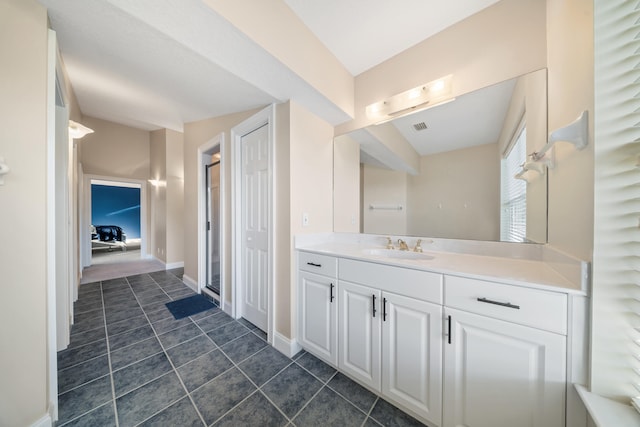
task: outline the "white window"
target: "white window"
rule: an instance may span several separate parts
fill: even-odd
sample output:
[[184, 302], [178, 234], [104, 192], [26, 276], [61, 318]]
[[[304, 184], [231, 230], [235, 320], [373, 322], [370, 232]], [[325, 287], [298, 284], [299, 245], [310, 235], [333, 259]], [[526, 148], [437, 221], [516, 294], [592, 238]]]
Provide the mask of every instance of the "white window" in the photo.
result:
[[501, 241], [517, 242], [524, 242], [526, 239], [526, 194], [527, 184], [525, 180], [517, 179], [514, 176], [522, 170], [521, 165], [526, 161], [526, 127], [523, 121], [519, 127], [512, 142], [510, 143], [506, 154], [501, 161], [501, 203], [500, 226], [500, 237]]

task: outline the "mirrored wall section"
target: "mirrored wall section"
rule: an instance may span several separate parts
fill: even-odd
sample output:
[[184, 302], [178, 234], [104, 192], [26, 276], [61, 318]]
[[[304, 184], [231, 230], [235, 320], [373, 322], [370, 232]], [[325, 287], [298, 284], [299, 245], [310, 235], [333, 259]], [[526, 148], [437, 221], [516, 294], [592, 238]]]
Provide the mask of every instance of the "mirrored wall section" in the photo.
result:
[[[471, 240], [532, 242], [543, 243], [547, 242], [547, 169], [529, 171], [517, 177], [527, 156], [544, 146], [547, 139], [547, 83], [546, 70], [540, 70], [459, 96], [452, 101], [335, 137], [335, 211], [334, 230], [389, 235], [408, 235]], [[348, 201], [342, 186], [351, 185], [350, 179], [358, 180], [359, 186], [359, 215], [344, 206]], [[359, 174], [354, 174], [347, 165], [359, 165]]]
[[220, 238], [220, 220], [221, 216], [220, 209], [220, 155], [217, 153], [212, 156], [211, 163], [207, 165], [205, 169], [206, 177], [206, 226], [207, 230], [206, 237], [207, 259], [206, 278], [206, 287], [220, 297], [220, 267], [221, 263]]

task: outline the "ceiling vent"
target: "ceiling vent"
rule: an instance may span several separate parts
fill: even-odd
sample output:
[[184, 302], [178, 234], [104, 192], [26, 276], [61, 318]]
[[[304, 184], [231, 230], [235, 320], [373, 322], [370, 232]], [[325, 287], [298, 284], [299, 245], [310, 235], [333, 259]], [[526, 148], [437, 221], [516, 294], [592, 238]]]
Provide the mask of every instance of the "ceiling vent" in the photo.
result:
[[420, 131], [428, 129], [427, 125], [423, 122], [418, 122], [420, 123], [413, 124], [413, 126], [416, 131]]

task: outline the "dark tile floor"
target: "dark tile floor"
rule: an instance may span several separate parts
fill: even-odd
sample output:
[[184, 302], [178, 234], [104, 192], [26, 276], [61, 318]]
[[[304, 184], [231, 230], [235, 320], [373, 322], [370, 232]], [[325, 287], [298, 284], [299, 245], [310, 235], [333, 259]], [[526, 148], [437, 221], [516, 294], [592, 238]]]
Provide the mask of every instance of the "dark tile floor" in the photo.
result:
[[182, 270], [178, 269], [126, 277], [82, 285], [75, 306], [75, 319], [69, 348], [58, 353], [59, 409], [58, 426], [303, 426], [408, 426], [422, 424], [371, 393], [310, 354], [302, 351], [291, 360], [266, 343], [266, 334], [244, 319], [235, 320], [216, 307], [185, 319], [175, 320], [165, 306], [166, 302], [192, 295], [192, 291], [180, 281]]

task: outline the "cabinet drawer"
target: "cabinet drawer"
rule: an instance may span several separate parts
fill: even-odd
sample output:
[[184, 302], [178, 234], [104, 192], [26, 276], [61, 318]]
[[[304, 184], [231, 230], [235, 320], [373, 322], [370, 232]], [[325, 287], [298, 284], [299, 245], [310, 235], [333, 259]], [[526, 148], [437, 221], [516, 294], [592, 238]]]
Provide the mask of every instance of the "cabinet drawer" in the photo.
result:
[[454, 308], [545, 330], [566, 335], [567, 331], [567, 296], [563, 294], [485, 281], [446, 275], [444, 289], [445, 299], [445, 306]]
[[342, 280], [365, 285], [426, 301], [442, 304], [442, 275], [435, 273], [368, 262], [340, 258], [339, 263], [339, 279]]
[[329, 256], [306, 252], [299, 252], [298, 258], [299, 264], [299, 269], [301, 270], [332, 277], [337, 277], [337, 260], [335, 257]]

